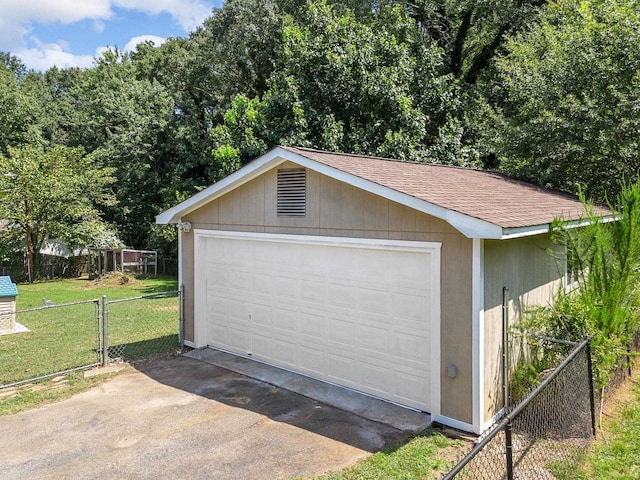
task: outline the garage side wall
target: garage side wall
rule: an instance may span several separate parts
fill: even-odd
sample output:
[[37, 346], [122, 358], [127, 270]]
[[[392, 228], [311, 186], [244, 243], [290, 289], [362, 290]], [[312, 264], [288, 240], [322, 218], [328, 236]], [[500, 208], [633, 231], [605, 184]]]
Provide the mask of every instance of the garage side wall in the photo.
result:
[[[553, 300], [554, 293], [563, 285], [564, 271], [563, 248], [552, 243], [549, 234], [531, 237], [501, 241], [495, 240], [485, 240], [484, 251], [485, 291], [484, 336], [485, 361], [484, 382], [485, 400], [484, 422], [488, 422], [503, 407], [502, 376], [502, 315], [503, 287], [508, 287], [508, 302], [509, 322], [511, 326], [520, 320], [522, 313], [529, 307], [547, 305]], [[512, 346], [514, 353], [519, 350], [519, 339], [512, 336]]]
[[[443, 221], [307, 169], [306, 217], [278, 217], [276, 207], [276, 184], [278, 168], [296, 168], [295, 164], [285, 163], [191, 213], [181, 220], [191, 222], [193, 228], [231, 231], [382, 239], [438, 242], [442, 243], [441, 258], [441, 381], [442, 415], [468, 423], [472, 422], [472, 358], [471, 329], [472, 241]], [[185, 287], [185, 339], [192, 342], [194, 338], [193, 318], [194, 306], [193, 290], [194, 275], [193, 266], [194, 236], [193, 231], [183, 235], [183, 280]], [[457, 364], [458, 370], [456, 378], [446, 376], [446, 365]]]

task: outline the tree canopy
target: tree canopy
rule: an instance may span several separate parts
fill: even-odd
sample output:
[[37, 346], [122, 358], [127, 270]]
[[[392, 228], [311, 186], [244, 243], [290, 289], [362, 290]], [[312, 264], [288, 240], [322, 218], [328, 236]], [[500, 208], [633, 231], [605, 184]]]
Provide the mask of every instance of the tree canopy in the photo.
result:
[[640, 166], [640, 14], [636, 1], [568, 2], [550, 6], [536, 28], [511, 38], [508, 44], [508, 54], [498, 60], [497, 65], [503, 89], [501, 106], [503, 113], [497, 149], [502, 155], [501, 167], [505, 172], [532, 182], [575, 193], [582, 187], [587, 195], [600, 200], [615, 199], [620, 190], [622, 179], [635, 180]]
[[[5, 163], [17, 158], [58, 158], [61, 166], [92, 177], [100, 192], [114, 191], [108, 202], [88, 196], [83, 205], [131, 247], [158, 249], [170, 255], [175, 252], [175, 232], [153, 225], [155, 215], [233, 171], [277, 144], [305, 146], [330, 150], [498, 170], [541, 185], [575, 193], [579, 186], [596, 201], [616, 197], [622, 177], [634, 181], [640, 164], [638, 152], [640, 63], [640, 22], [636, 0], [570, 0], [557, 3], [540, 0], [414, 0], [410, 1], [330, 0], [228, 0], [186, 38], [172, 38], [160, 46], [145, 42], [132, 52], [106, 51], [89, 70], [53, 68], [45, 72], [28, 71], [11, 53], [0, 54], [0, 152]], [[2, 164], [0, 174], [19, 173], [16, 165]], [[1, 196], [4, 212], [14, 207], [6, 195]], [[33, 240], [60, 233], [42, 230]], [[3, 189], [12, 185], [3, 175]], [[56, 180], [50, 186], [66, 191]], [[67, 193], [69, 203], [77, 193]]]
[[88, 245], [95, 242], [106, 230], [97, 206], [112, 206], [116, 200], [108, 189], [115, 179], [111, 176], [113, 169], [100, 167], [91, 157], [86, 156], [82, 147], [55, 146], [50, 148], [29, 145], [21, 148], [9, 147], [7, 156], [0, 155], [0, 206], [0, 218], [9, 222], [8, 227], [17, 230], [25, 240], [28, 255], [29, 279], [33, 278], [34, 253], [39, 251], [45, 240], [57, 239], [65, 241], [71, 249]]

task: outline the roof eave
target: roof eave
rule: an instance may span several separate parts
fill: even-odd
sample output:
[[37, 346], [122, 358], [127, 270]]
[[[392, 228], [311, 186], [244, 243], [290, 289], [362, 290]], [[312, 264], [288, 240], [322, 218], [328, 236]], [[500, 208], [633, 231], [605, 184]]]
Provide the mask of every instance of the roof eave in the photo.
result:
[[[504, 228], [503, 233], [500, 239], [504, 240], [524, 237], [545, 234], [551, 232], [551, 224], [540, 224], [538, 225], [509, 228]], [[570, 220], [562, 222], [562, 227], [570, 229], [583, 227], [589, 225], [594, 222], [590, 219], [580, 218], [574, 220]], [[618, 216], [613, 214], [599, 217], [599, 220], [604, 223], [609, 223], [617, 220]]]
[[177, 205], [156, 216], [156, 224], [177, 224], [182, 217], [192, 212], [207, 203], [219, 197], [245, 183], [257, 177], [268, 170], [281, 163], [287, 160], [285, 157], [291, 154], [281, 147], [276, 147], [240, 169], [203, 190]]

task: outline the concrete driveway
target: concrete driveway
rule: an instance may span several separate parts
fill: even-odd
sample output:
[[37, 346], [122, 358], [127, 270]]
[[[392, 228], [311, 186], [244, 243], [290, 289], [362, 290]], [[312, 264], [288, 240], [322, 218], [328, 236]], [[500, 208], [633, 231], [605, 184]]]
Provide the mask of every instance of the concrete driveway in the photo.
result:
[[[98, 387], [61, 402], [14, 415], [0, 417], [0, 462], [3, 478], [24, 479], [112, 479], [179, 478], [202, 479], [274, 479], [312, 476], [348, 466], [370, 453], [399, 443], [410, 433], [425, 427], [428, 417], [410, 412], [408, 418], [396, 407], [380, 402], [391, 408], [390, 418], [400, 419], [395, 426], [364, 418], [359, 411], [370, 399], [338, 388], [338, 394], [325, 384], [316, 383], [320, 396], [339, 406], [343, 394], [355, 414], [306, 396], [315, 383], [292, 374], [220, 353], [212, 359], [208, 351], [195, 351], [193, 355], [157, 360], [131, 367]], [[242, 374], [220, 366], [225, 361], [254, 369], [304, 385], [305, 395]], [[373, 405], [370, 410], [385, 417], [384, 407]]]

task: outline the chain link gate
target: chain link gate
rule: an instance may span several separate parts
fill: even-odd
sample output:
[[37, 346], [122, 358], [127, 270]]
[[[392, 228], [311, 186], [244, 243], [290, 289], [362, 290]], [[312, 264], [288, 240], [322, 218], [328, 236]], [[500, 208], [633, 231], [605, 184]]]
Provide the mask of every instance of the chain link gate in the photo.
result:
[[116, 360], [130, 361], [158, 354], [180, 350], [180, 337], [179, 330], [181, 311], [180, 291], [176, 290], [156, 294], [109, 301], [105, 295], [102, 299], [102, 336], [104, 340], [104, 351], [108, 352], [103, 359], [104, 364]]

